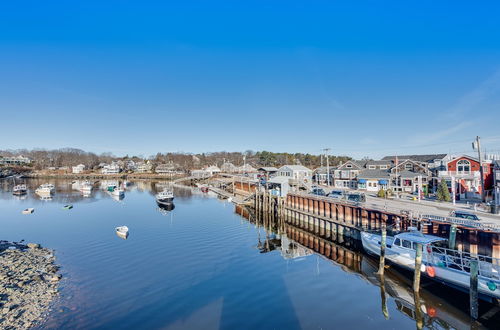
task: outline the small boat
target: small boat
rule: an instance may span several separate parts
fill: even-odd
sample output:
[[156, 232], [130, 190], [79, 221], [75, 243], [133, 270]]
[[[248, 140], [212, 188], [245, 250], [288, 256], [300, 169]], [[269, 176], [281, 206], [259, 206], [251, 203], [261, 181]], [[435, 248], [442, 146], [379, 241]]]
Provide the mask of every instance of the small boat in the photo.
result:
[[117, 187], [117, 185], [115, 184], [108, 184], [106, 190], [109, 192], [113, 192]]
[[174, 199], [174, 195], [172, 191], [167, 189], [164, 189], [163, 191], [155, 195], [158, 204], [170, 204], [172, 203]]
[[[418, 243], [423, 246], [422, 259], [422, 275], [468, 292], [470, 285], [470, 260], [478, 260], [478, 291], [481, 297], [500, 298], [500, 259], [447, 248], [447, 240], [436, 236], [423, 234], [412, 227], [411, 231], [398, 234], [393, 237], [387, 237], [386, 242], [385, 256], [387, 260], [400, 267], [413, 270], [415, 266], [415, 253]], [[368, 253], [379, 256], [381, 245], [381, 234], [362, 232], [361, 237], [363, 247]]]
[[22, 212], [22, 214], [32, 214], [34, 212], [34, 208], [26, 208], [28, 209], [24, 209]]
[[128, 238], [129, 230], [127, 226], [118, 226], [120, 227], [116, 227], [115, 230], [116, 234], [120, 237], [126, 239]]
[[22, 185], [18, 185], [14, 186], [13, 191], [13, 195], [17, 195], [18, 196], [23, 195], [27, 193], [27, 186], [24, 184], [20, 184]]
[[55, 190], [55, 186], [52, 184], [41, 184], [35, 191], [36, 194], [43, 195], [52, 194], [54, 191]]
[[228, 202], [232, 203], [233, 200], [232, 197], [230, 197], [226, 200], [228, 200]]
[[201, 192], [206, 193], [210, 192], [209, 191], [209, 188], [207, 186], [203, 186], [200, 188]]
[[68, 205], [64, 205], [62, 208], [62, 209], [69, 210], [73, 208], [73, 205], [69, 204]]

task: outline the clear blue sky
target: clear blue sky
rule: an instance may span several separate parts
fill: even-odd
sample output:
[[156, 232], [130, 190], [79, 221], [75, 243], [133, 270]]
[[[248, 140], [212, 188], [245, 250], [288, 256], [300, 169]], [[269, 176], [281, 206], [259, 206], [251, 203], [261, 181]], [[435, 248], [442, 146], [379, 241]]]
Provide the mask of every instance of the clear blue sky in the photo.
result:
[[91, 151], [150, 155], [157, 152], [178, 151], [186, 152], [263, 150], [319, 153], [322, 148], [331, 147], [334, 154], [377, 157], [388, 154], [470, 151], [470, 141], [477, 135], [485, 137], [483, 144], [489, 150], [500, 150], [500, 3], [495, 1], [295, 1], [45, 1], [1, 1], [0, 9], [0, 148], [75, 147]]

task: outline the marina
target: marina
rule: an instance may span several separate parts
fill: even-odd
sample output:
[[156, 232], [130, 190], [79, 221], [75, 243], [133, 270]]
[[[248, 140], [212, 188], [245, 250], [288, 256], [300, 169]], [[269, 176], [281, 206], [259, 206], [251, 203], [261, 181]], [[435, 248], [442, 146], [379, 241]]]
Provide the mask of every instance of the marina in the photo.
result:
[[[131, 326], [145, 324], [149, 328], [158, 328], [162, 325], [183, 323], [183, 327], [196, 327], [201, 312], [204, 321], [221, 328], [295, 328], [326, 327], [333, 322], [348, 327], [355, 322], [357, 327], [369, 326], [378, 329], [390, 327], [405, 328], [430, 328], [438, 324], [458, 328], [482, 326], [488, 328], [500, 319], [494, 303], [480, 302], [478, 324], [469, 316], [468, 295], [462, 291], [437, 285], [423, 276], [418, 298], [412, 291], [412, 271], [389, 266], [383, 278], [377, 275], [378, 259], [364, 251], [362, 242], [354, 235], [348, 235], [350, 227], [340, 230], [335, 227], [322, 225], [319, 218], [280, 217], [277, 213], [257, 211], [254, 207], [234, 204], [227, 199], [219, 199], [214, 192], [203, 192], [197, 187], [183, 187], [166, 182], [142, 181], [116, 184], [124, 187], [126, 198], [117, 205], [107, 189], [108, 183], [101, 189], [93, 189], [91, 196], [85, 197], [72, 188], [71, 181], [57, 180], [52, 182], [57, 191], [52, 200], [43, 202], [32, 193], [24, 200], [15, 200], [10, 192], [13, 187], [2, 181], [0, 203], [7, 217], [2, 217], [1, 224], [7, 239], [37, 241], [46, 246], [54, 247], [63, 278], [55, 311], [42, 325], [47, 328], [63, 326], [75, 328], [104, 327], [124, 321], [120, 316], [126, 310], [135, 316], [127, 319]], [[175, 204], [157, 206], [156, 195], [168, 187], [175, 196]], [[33, 216], [20, 218], [19, 210], [29, 205], [37, 209]], [[341, 307], [345, 299], [355, 299], [358, 308], [352, 311]], [[122, 304], [140, 293], [143, 298], [140, 304]], [[38, 180], [26, 180], [29, 190], [42, 185]], [[70, 212], [60, 212], [61, 208], [70, 202], [74, 207]], [[254, 288], [246, 294], [234, 289], [241, 286]], [[306, 306], [314, 306], [315, 313], [303, 311]], [[342, 308], [342, 313], [331, 314], [331, 308]], [[245, 325], [239, 322], [243, 318], [252, 319]], [[195, 292], [204, 292], [201, 297]]]

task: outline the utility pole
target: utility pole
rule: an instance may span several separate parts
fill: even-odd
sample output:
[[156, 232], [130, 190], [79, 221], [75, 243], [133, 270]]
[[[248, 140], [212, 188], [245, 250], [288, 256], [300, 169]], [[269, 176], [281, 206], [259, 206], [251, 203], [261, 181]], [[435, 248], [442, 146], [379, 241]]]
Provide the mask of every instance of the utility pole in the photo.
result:
[[329, 167], [329, 163], [328, 152], [332, 149], [330, 148], [324, 148], [323, 150], [325, 153], [326, 158], [327, 172], [327, 185], [330, 186], [330, 178]]
[[484, 177], [484, 173], [482, 161], [480, 138], [479, 136], [476, 136], [476, 140], [472, 143], [473, 149], [478, 151], [478, 156], [480, 168], [481, 196], [482, 202], [485, 202]]

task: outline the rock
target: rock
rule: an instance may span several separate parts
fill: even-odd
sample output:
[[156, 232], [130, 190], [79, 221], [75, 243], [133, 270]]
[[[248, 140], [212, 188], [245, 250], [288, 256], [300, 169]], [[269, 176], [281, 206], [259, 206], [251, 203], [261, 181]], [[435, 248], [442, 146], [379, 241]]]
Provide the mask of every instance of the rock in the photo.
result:
[[27, 246], [31, 249], [36, 249], [40, 248], [40, 245], [35, 243], [28, 243]]
[[55, 274], [51, 279], [52, 282], [56, 282], [60, 280], [62, 277], [63, 276], [59, 274]]

